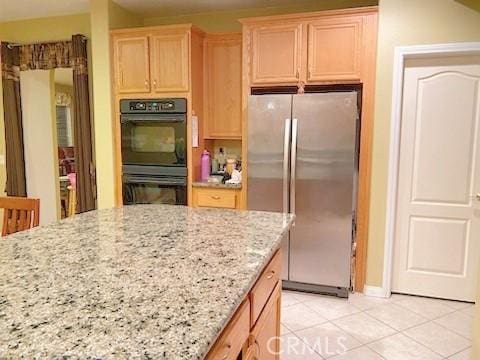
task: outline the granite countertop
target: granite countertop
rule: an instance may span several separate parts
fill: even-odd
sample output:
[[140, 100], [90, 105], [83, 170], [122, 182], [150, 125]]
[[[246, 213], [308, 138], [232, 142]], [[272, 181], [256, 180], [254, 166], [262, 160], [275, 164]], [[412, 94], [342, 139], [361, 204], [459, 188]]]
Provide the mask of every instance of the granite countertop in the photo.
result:
[[276, 213], [219, 209], [194, 209], [181, 206], [155, 205], [136, 205], [85, 213], [56, 223], [15, 234], [1, 239], [0, 244], [0, 358], [59, 358], [63, 356], [78, 358], [109, 358], [202, 359], [236, 310], [279, 245], [282, 237], [293, 221], [292, 215]]
[[242, 188], [242, 184], [234, 184], [216, 183], [204, 181], [197, 181], [192, 183], [193, 186], [196, 187], [218, 188], [229, 189], [240, 189]]

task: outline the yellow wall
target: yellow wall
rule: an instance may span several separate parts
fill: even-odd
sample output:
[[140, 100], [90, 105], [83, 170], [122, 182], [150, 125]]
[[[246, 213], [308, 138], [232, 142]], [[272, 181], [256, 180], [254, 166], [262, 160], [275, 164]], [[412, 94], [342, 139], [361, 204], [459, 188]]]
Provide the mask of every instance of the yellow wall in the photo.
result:
[[90, 7], [92, 38], [92, 54], [94, 59], [93, 66], [93, 100], [95, 124], [94, 132], [95, 136], [96, 171], [98, 208], [107, 208], [115, 205], [114, 140], [112, 110], [110, 56], [109, 29], [121, 27], [130, 27], [142, 24], [142, 20], [109, 0], [90, 0]]
[[452, 0], [380, 0], [376, 92], [376, 97], [373, 150], [372, 189], [367, 268], [367, 285], [382, 286], [386, 213], [387, 183], [392, 89], [392, 75], [394, 46], [474, 41], [480, 41], [480, 14]]
[[282, 14], [344, 8], [377, 5], [379, 0], [325, 0], [321, 1], [315, 0], [306, 0], [302, 1], [297, 1], [291, 6], [273, 7], [258, 9], [250, 9], [231, 11], [222, 11], [201, 13], [190, 15], [166, 17], [152, 17], [144, 19], [144, 24], [148, 26], [153, 25], [175, 24], [182, 23], [191, 23], [208, 32], [217, 32], [240, 31], [242, 26], [237, 20], [241, 18]]
[[[70, 39], [73, 34], [82, 34], [90, 38], [90, 18], [88, 14], [79, 14], [77, 15], [24, 20], [0, 23], [0, 41], [6, 41], [16, 43], [31, 43], [47, 41], [53, 41]], [[0, 155], [5, 155], [4, 126], [2, 92], [0, 85]], [[3, 194], [6, 179], [5, 164], [0, 164], [0, 195]], [[89, 65], [89, 70], [91, 75], [91, 65]]]

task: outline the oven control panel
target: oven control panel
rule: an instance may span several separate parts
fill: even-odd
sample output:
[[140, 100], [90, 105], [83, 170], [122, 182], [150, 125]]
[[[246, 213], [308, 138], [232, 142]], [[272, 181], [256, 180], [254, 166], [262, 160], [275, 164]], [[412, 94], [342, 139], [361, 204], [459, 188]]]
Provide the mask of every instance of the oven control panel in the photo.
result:
[[186, 99], [182, 98], [176, 98], [174, 99], [137, 99], [131, 100], [125, 99], [120, 101], [120, 109], [122, 114], [131, 113], [186, 113]]

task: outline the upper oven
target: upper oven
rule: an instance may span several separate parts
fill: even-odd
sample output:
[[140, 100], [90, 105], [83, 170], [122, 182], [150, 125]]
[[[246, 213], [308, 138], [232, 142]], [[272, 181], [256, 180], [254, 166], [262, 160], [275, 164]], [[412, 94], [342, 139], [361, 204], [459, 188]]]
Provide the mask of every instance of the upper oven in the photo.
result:
[[126, 99], [120, 101], [121, 123], [121, 136], [122, 158], [123, 165], [144, 165], [186, 167], [187, 156], [186, 131], [187, 104], [185, 98], [173, 98], [171, 99]]

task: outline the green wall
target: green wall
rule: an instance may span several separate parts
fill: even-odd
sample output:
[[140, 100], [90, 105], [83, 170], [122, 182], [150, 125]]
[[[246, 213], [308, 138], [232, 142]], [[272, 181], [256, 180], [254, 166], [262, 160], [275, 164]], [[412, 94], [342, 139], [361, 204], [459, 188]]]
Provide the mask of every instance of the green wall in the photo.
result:
[[207, 32], [220, 32], [241, 31], [241, 25], [237, 19], [252, 17], [294, 13], [346, 8], [377, 5], [379, 0], [326, 0], [320, 1], [316, 0], [314, 1], [296, 1], [293, 5], [276, 7], [271, 7], [256, 9], [248, 9], [232, 11], [222, 11], [201, 13], [189, 15], [164, 17], [149, 17], [144, 19], [144, 24], [148, 26], [153, 25], [161, 25], [185, 23], [192, 23]]

